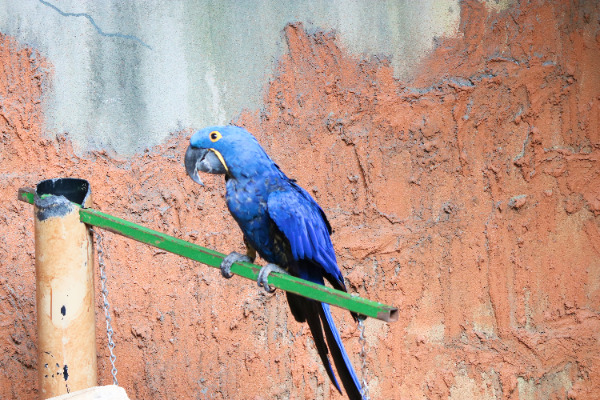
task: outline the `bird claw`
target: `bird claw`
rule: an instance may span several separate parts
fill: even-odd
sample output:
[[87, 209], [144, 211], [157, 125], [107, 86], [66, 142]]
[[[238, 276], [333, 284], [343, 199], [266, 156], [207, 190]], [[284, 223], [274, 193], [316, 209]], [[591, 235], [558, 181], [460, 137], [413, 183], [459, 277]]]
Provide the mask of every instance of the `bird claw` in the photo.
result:
[[231, 271], [231, 267], [233, 263], [240, 262], [252, 262], [252, 260], [246, 255], [241, 254], [236, 252], [232, 252], [225, 257], [220, 265], [220, 268], [222, 276], [228, 279], [232, 277]]
[[268, 277], [271, 272], [276, 272], [284, 274], [289, 274], [285, 270], [274, 264], [269, 263], [260, 269], [258, 274], [257, 283], [259, 287], [263, 287], [268, 293], [273, 293], [275, 290], [275, 288], [271, 288], [268, 284]]

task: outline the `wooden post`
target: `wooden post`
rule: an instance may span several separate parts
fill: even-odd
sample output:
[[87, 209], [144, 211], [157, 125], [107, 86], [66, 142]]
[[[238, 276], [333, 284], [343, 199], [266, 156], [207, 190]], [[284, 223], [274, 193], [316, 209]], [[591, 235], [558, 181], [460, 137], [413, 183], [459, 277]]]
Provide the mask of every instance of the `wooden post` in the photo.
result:
[[42, 181], [37, 185], [34, 210], [35, 216], [36, 288], [38, 341], [38, 378], [40, 399], [45, 399], [97, 385], [97, 372], [95, 322], [95, 304], [93, 266], [93, 243], [90, 230], [80, 221], [78, 204], [85, 206], [92, 205], [89, 184], [85, 180], [65, 178]]

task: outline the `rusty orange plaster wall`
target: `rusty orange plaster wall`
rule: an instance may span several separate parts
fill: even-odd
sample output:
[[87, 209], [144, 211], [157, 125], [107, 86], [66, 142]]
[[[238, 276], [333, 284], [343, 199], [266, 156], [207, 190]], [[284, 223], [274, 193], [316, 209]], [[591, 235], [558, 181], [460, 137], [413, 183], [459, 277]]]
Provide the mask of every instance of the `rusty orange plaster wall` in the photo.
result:
[[[333, 32], [307, 33], [299, 23], [284, 29], [289, 50], [268, 85], [263, 109], [244, 112], [235, 122], [250, 129], [287, 174], [294, 177], [315, 196], [331, 219], [339, 262], [353, 292], [401, 307], [400, 321], [389, 325], [367, 320], [369, 382], [373, 398], [506, 399], [594, 398], [600, 390], [600, 167], [600, 12], [597, 2], [520, 4], [496, 14], [475, 1], [463, 2], [459, 37], [441, 41], [411, 82], [398, 82], [385, 58], [358, 59], [340, 48]], [[116, 334], [119, 380], [132, 398], [339, 398], [325, 376], [305, 328], [289, 317], [284, 294], [264, 295], [255, 285], [240, 278], [224, 281], [218, 272], [106, 232], [106, 254]], [[17, 189], [54, 176], [81, 176], [91, 181], [96, 208], [224, 252], [242, 248], [241, 235], [225, 208], [223, 179], [209, 176], [201, 189], [185, 176], [181, 160], [190, 131], [174, 135], [170, 142], [124, 161], [105, 153], [74, 154], [67, 135], [50, 138], [43, 133], [41, 99], [51, 69], [41, 55], [0, 35], [1, 146], [0, 283], [0, 398], [34, 398], [36, 394], [32, 208], [15, 200]], [[348, 314], [336, 310], [335, 315], [355, 367], [359, 367], [357, 331]], [[103, 320], [98, 318], [100, 383], [110, 384]]]

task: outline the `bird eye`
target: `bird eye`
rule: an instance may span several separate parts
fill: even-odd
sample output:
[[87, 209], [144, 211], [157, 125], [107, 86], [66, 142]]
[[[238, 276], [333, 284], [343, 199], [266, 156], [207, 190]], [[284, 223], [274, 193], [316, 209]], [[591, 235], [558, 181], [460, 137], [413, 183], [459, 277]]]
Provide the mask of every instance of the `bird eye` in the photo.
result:
[[222, 138], [222, 136], [220, 132], [216, 131], [212, 131], [210, 134], [210, 140], [213, 142], [215, 142]]

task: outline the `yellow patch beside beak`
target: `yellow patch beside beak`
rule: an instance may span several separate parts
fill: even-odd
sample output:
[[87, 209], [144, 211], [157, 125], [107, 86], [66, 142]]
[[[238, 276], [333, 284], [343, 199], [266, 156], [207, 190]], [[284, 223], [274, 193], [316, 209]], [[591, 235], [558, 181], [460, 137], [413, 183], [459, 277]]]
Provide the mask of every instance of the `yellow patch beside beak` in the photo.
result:
[[227, 172], [228, 173], [229, 173], [228, 168], [221, 153], [218, 151], [212, 148], [207, 149], [211, 151], [215, 154], [222, 164]]

